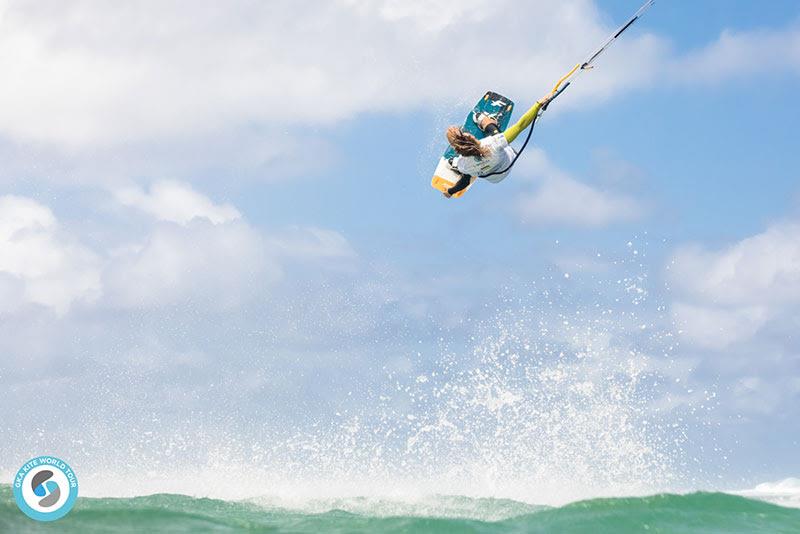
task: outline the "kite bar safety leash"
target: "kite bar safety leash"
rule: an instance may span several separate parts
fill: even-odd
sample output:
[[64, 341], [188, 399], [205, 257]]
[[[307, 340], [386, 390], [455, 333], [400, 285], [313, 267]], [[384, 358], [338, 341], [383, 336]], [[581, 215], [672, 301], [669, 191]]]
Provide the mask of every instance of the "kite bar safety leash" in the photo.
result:
[[522, 146], [506, 169], [481, 176], [483, 178], [508, 172], [514, 165], [526, 147], [531, 138], [536, 120], [560, 94], [564, 92], [569, 86], [583, 71], [593, 69], [592, 64], [605, 50], [609, 48], [614, 41], [649, 9], [654, 4], [655, 0], [647, 0], [634, 15], [616, 30], [613, 34], [608, 37], [604, 43], [583, 62], [577, 64], [557, 82], [551, 91], [549, 101], [540, 108], [539, 112], [530, 125], [528, 134]]

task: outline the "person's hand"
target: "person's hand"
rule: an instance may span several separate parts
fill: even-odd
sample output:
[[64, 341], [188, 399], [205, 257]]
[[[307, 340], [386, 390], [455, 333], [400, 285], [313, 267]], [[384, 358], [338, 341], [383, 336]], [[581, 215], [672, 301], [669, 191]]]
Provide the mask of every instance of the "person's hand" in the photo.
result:
[[446, 198], [450, 198], [453, 196], [446, 190], [444, 191], [443, 192], [443, 196]]

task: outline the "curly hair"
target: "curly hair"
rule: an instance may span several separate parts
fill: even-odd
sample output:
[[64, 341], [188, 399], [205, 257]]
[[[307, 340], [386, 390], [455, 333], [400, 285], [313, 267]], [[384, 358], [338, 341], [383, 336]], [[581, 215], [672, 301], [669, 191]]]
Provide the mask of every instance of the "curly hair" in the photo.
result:
[[450, 126], [446, 132], [446, 137], [449, 143], [459, 155], [465, 156], [484, 157], [489, 155], [489, 151], [488, 147], [482, 146], [476, 137], [456, 126]]

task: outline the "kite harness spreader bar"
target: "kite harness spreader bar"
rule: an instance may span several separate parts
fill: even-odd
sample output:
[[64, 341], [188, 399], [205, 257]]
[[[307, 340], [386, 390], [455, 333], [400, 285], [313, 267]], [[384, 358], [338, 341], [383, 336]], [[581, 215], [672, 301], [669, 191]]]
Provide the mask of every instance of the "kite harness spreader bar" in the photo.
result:
[[605, 50], [609, 48], [614, 41], [649, 9], [656, 0], [647, 0], [636, 12], [633, 16], [617, 29], [613, 34], [608, 37], [604, 43], [583, 62], [577, 64], [556, 83], [551, 92], [549, 101], [541, 107], [537, 116], [529, 127], [529, 131], [525, 140], [522, 146], [512, 161], [506, 169], [481, 176], [486, 177], [506, 173], [513, 167], [517, 160], [525, 149], [531, 137], [536, 120], [559, 95], [564, 92], [575, 79], [584, 71], [593, 68], [592, 64]]

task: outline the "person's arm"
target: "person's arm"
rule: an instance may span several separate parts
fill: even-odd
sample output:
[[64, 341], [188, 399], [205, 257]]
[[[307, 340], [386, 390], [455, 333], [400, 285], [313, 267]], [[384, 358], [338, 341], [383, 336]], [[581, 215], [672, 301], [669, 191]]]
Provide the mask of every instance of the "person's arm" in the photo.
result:
[[448, 195], [452, 195], [457, 193], [468, 187], [470, 185], [472, 178], [471, 176], [464, 174], [460, 173], [460, 178], [452, 187], [447, 190]]
[[537, 116], [543, 103], [541, 100], [535, 103], [516, 123], [504, 131], [503, 134], [507, 141], [509, 143], [513, 142], [520, 133], [533, 123]]

